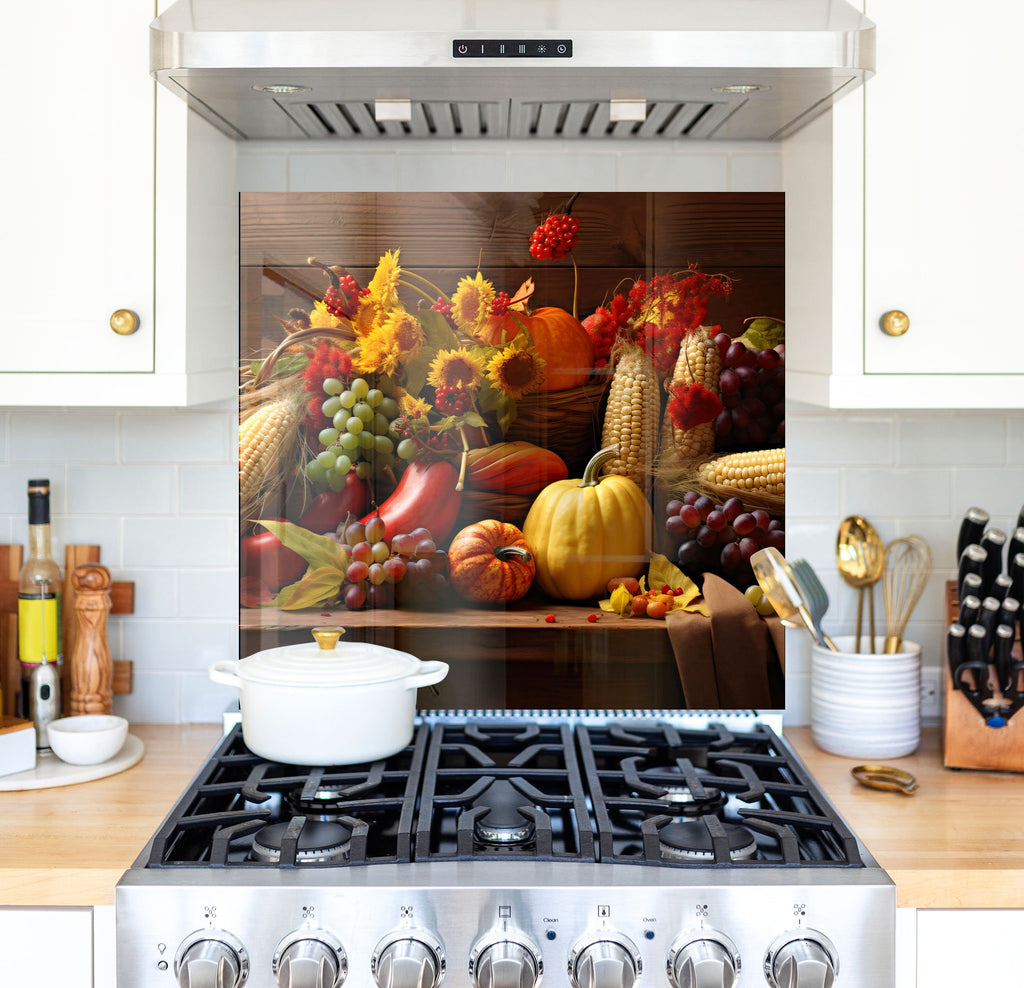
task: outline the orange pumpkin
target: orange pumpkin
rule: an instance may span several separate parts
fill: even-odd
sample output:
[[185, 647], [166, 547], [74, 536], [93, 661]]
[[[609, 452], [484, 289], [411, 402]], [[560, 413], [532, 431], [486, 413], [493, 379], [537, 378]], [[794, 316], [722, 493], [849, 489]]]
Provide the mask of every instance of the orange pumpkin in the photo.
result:
[[451, 585], [460, 595], [469, 600], [482, 603], [508, 603], [522, 598], [530, 588], [536, 571], [532, 554], [521, 531], [513, 525], [494, 519], [486, 519], [463, 528], [453, 539], [448, 550]]
[[479, 491], [528, 495], [535, 494], [550, 483], [568, 477], [568, 467], [558, 454], [525, 441], [507, 441], [469, 450], [467, 457], [466, 486]]
[[555, 392], [577, 387], [587, 382], [593, 369], [594, 353], [590, 335], [580, 322], [567, 311], [556, 307], [541, 307], [530, 313], [520, 310], [508, 310], [504, 315], [491, 317], [479, 335], [483, 342], [493, 346], [499, 346], [509, 342], [525, 328], [531, 337], [537, 353], [545, 362], [545, 380], [538, 392]]

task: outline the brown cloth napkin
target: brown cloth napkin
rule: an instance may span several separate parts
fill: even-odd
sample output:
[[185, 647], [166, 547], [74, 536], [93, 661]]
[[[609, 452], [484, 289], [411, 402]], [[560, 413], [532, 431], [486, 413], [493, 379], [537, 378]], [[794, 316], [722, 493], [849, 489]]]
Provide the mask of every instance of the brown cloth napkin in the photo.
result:
[[712, 573], [703, 576], [703, 598], [711, 614], [710, 619], [700, 614], [674, 610], [667, 615], [666, 622], [688, 709], [780, 709], [784, 708], [784, 630], [778, 617], [761, 618], [740, 591]]

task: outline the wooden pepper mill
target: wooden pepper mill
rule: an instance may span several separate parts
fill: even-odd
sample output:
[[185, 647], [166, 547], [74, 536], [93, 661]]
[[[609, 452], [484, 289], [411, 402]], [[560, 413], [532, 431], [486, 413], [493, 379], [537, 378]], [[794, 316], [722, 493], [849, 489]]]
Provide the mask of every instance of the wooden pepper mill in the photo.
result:
[[112, 710], [112, 690], [113, 666], [107, 635], [107, 617], [111, 607], [111, 575], [104, 565], [90, 563], [77, 566], [73, 572], [71, 581], [75, 594], [75, 606], [77, 629], [70, 661], [70, 685], [69, 702], [71, 715], [90, 714], [110, 714]]

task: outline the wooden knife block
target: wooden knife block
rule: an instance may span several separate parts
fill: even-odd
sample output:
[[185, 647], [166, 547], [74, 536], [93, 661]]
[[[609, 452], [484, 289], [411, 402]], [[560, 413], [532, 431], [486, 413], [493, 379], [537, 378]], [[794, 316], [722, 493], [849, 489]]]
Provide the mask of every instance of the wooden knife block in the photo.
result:
[[[952, 678], [945, 652], [943, 652], [942, 665], [945, 686], [944, 731], [944, 763], [947, 768], [959, 768], [1024, 772], [1024, 707], [1020, 710], [1001, 728], [989, 728], [967, 696], [952, 687]], [[947, 626], [956, 621], [959, 610], [955, 580], [946, 583]], [[1020, 658], [1022, 652], [1019, 633], [1013, 649], [1014, 658]]]
[[[17, 581], [23, 558], [23, 547], [19, 545], [0, 545], [0, 685], [4, 691], [0, 715], [14, 716], [21, 684], [21, 668], [18, 660]], [[71, 580], [75, 568], [83, 564], [100, 562], [100, 547], [95, 545], [68, 545], [65, 550], [62, 620], [64, 662], [61, 668], [63, 713], [70, 713], [69, 659], [73, 652], [77, 630], [76, 593]], [[110, 586], [111, 614], [132, 614], [134, 609], [134, 583], [114, 581]], [[112, 662], [112, 689], [114, 694], [130, 694], [132, 665], [129, 659]]]

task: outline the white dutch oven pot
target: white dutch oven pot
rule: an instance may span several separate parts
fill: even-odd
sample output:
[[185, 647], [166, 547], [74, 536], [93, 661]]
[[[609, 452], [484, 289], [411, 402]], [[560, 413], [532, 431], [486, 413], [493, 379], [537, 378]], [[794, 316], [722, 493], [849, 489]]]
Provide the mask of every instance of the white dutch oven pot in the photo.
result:
[[449, 666], [441, 661], [422, 661], [408, 653], [368, 643], [338, 643], [342, 628], [313, 628], [314, 642], [266, 650], [237, 661], [227, 660], [212, 664], [208, 671], [212, 681], [239, 688], [243, 739], [253, 752], [272, 761], [312, 766], [355, 764], [393, 755], [408, 745], [412, 737], [417, 688], [436, 684], [446, 677]]

